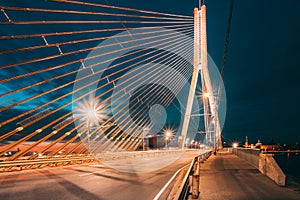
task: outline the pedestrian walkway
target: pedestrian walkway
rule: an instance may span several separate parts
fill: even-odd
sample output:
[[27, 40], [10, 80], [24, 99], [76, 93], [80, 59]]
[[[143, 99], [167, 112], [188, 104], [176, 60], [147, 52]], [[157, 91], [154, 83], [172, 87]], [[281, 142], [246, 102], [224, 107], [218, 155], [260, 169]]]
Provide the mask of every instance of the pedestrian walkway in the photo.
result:
[[261, 174], [256, 168], [252, 166], [246, 161], [236, 156], [226, 152], [221, 152], [216, 155], [212, 155], [208, 160], [201, 165], [200, 174], [200, 200], [256, 200], [260, 199], [267, 200], [284, 200], [291, 199], [300, 200], [300, 193], [298, 193], [289, 188], [277, 186], [271, 179]]

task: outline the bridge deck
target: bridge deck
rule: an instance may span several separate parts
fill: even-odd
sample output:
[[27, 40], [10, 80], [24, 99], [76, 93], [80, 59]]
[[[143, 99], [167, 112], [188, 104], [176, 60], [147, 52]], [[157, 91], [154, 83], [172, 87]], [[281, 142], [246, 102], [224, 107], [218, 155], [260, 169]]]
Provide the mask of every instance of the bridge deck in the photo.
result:
[[216, 156], [212, 155], [205, 163], [201, 165], [200, 174], [200, 200], [206, 200], [233, 199], [241, 200], [252, 199], [250, 200], [259, 199], [300, 199], [300, 194], [289, 188], [277, 186], [271, 179], [261, 174], [255, 167], [250, 165], [250, 164], [234, 155], [220, 151]]
[[[89, 200], [111, 200], [134, 199], [151, 200], [156, 196], [175, 173], [179, 169], [185, 166], [189, 166], [190, 163], [195, 156], [199, 155], [199, 150], [189, 150], [184, 153], [177, 161], [159, 170], [146, 173], [128, 173], [119, 171], [106, 167], [103, 163], [99, 163], [50, 168], [51, 167], [35, 170], [26, 170], [18, 172], [4, 173], [0, 173], [0, 200], [22, 200], [43, 199], [48, 200], [65, 199], [80, 200], [84, 199]], [[148, 161], [162, 163], [160, 160], [152, 159]], [[160, 199], [166, 199], [164, 192]], [[170, 192], [171, 188], [167, 187], [166, 193]], [[162, 155], [161, 159], [165, 159], [167, 157]], [[118, 160], [121, 164], [125, 161]]]

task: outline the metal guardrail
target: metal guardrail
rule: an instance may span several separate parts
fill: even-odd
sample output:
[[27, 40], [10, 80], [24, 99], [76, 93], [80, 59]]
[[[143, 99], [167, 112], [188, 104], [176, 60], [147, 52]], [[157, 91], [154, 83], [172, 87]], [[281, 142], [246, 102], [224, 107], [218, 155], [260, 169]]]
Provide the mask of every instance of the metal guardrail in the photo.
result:
[[0, 172], [12, 171], [16, 170], [20, 170], [28, 168], [38, 168], [46, 166], [56, 166], [60, 164], [69, 164], [87, 162], [91, 162], [97, 160], [92, 156], [87, 156], [85, 157], [66, 157], [58, 158], [60, 157], [47, 158], [31, 160], [24, 160], [6, 161], [0, 162]]
[[190, 198], [191, 199], [196, 199], [199, 197], [200, 191], [199, 187], [200, 177], [200, 163], [204, 162], [212, 153], [211, 149], [208, 151], [202, 152], [199, 156], [195, 157], [191, 163], [189, 168], [178, 191], [179, 191], [174, 199], [185, 200]]

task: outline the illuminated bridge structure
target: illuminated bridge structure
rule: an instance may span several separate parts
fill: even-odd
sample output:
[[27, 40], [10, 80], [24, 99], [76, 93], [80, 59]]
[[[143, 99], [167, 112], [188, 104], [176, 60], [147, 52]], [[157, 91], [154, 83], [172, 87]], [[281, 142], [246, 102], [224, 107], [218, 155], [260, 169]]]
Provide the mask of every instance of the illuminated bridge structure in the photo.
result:
[[143, 10], [78, 1], [51, 0], [34, 4], [25, 1], [22, 5], [9, 1], [1, 3], [0, 22], [0, 72], [1, 76], [0, 101], [0, 158], [6, 162], [16, 162], [20, 160], [62, 159], [72, 157], [77, 161], [85, 157], [89, 161], [93, 160], [90, 156], [102, 159], [114, 158], [118, 155], [128, 155], [133, 152], [161, 152], [179, 155], [186, 148], [198, 148], [203, 145], [217, 149], [222, 148], [221, 127], [218, 110], [224, 89], [220, 74], [212, 78], [210, 68], [213, 62], [207, 53], [206, 24], [206, 6], [202, 5], [194, 10], [194, 17]]

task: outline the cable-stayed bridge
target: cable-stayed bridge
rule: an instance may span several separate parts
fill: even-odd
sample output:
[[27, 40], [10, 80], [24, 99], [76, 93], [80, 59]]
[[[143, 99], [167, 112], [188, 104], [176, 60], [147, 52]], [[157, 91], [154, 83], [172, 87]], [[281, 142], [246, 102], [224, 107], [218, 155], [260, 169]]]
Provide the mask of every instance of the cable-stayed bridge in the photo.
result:
[[[6, 156], [5, 161], [12, 161], [20, 159], [33, 159], [45, 157], [91, 154], [102, 157], [106, 153], [118, 153], [150, 149], [173, 150], [179, 152], [188, 146], [199, 147], [201, 144], [217, 148], [221, 147], [221, 130], [218, 112], [219, 95], [213, 85], [210, 73], [219, 74], [214, 70], [209, 71], [206, 38], [206, 6], [194, 10], [194, 17], [143, 10], [79, 1], [65, 1], [56, 0], [33, 5], [15, 5], [6, 1], [1, 5], [2, 19], [0, 23], [3, 28], [1, 36], [1, 89], [1, 134], [0, 139], [2, 143], [0, 156]], [[223, 84], [220, 78], [217, 85]]]
[[[112, 5], [108, 2], [73, 0], [49, 0], [45, 1], [4, 1], [0, 2], [0, 84], [0, 199], [175, 199], [199, 199], [199, 190], [203, 199], [299, 199], [299, 194], [273, 184], [272, 179], [279, 185], [285, 185], [285, 176], [272, 161], [271, 157], [251, 149], [222, 149], [221, 133], [226, 111], [226, 97], [222, 79], [226, 59], [233, 5], [231, 0], [221, 74], [207, 52], [206, 5], [201, 1], [191, 16], [144, 10]], [[229, 151], [233, 152], [249, 161], [251, 165], [244, 160], [233, 155]], [[213, 152], [218, 155], [209, 157]]]
[[[0, 114], [0, 145], [1, 170], [5, 172], [23, 169], [32, 169], [98, 161], [102, 165], [116, 170], [134, 173], [142, 172], [147, 173], [163, 169], [171, 164], [176, 168], [169, 168], [171, 172], [198, 154], [200, 147], [207, 149], [202, 151], [203, 159], [212, 152], [222, 148], [221, 131], [225, 111], [219, 113], [219, 109], [225, 101], [220, 98], [225, 96], [223, 84], [219, 71], [207, 52], [206, 15], [206, 8], [204, 4], [194, 9], [194, 16], [189, 16], [114, 6], [104, 3], [81, 1], [50, 0], [33, 4], [29, 2], [2, 2], [0, 24], [1, 28], [0, 71], [1, 75]], [[201, 159], [193, 161], [197, 164]]]

